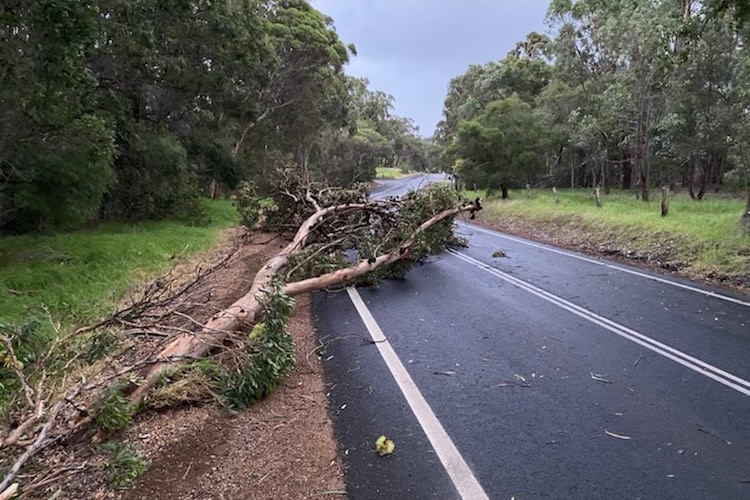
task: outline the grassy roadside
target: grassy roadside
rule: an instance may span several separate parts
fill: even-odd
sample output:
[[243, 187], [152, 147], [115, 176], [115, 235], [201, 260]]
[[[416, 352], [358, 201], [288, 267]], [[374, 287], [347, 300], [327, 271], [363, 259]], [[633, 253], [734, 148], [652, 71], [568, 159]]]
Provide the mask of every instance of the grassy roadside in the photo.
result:
[[237, 223], [237, 213], [230, 201], [206, 201], [205, 207], [211, 222], [206, 226], [192, 226], [180, 221], [159, 221], [136, 224], [112, 223], [85, 230], [51, 235], [28, 235], [0, 238], [0, 325], [16, 324], [41, 315], [44, 307], [65, 328], [89, 321], [110, 311], [129, 286], [139, 278], [165, 270], [179, 257], [207, 249], [215, 240], [221, 230]]
[[376, 167], [376, 179], [394, 179], [402, 177], [406, 175], [398, 168], [380, 167]]
[[[559, 190], [560, 203], [556, 203], [549, 191], [533, 191], [529, 198], [524, 191], [512, 192], [508, 200], [490, 199], [479, 218], [488, 225], [565, 246], [642, 261], [697, 278], [712, 278], [746, 287], [750, 286], [750, 236], [742, 231], [738, 222], [744, 206], [742, 198], [712, 197], [702, 201], [693, 201], [685, 194], [671, 195], [668, 217], [660, 217], [660, 200], [645, 202], [638, 200], [628, 192], [615, 192], [603, 197], [603, 206], [597, 209], [591, 190]], [[468, 192], [467, 197], [484, 196], [483, 192]]]

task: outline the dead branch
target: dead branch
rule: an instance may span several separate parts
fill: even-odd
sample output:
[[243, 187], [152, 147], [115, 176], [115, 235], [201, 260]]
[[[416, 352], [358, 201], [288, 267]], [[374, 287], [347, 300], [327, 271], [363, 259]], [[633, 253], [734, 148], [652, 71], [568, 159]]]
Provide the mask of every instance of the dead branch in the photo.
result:
[[0, 486], [0, 491], [4, 491], [9, 486], [20, 470], [31, 457], [45, 445], [45, 442], [56, 421], [57, 417], [64, 405], [64, 401], [61, 400], [56, 403], [51, 410], [46, 422], [36, 437], [32, 444], [28, 446], [26, 450], [16, 461], [6, 475]]
[[15, 483], [11, 485], [6, 489], [0, 493], [0, 500], [7, 500], [11, 498], [15, 495], [17, 491], [19, 486], [18, 483]]
[[143, 316], [146, 312], [163, 308], [172, 303], [179, 297], [187, 294], [207, 277], [226, 266], [240, 248], [239, 244], [217, 263], [205, 270], [198, 268], [193, 279], [173, 290], [173, 285], [178, 281], [180, 277], [169, 277], [174, 270], [170, 270], [167, 274], [156, 280], [146, 289], [138, 299], [130, 305], [117, 311], [93, 325], [82, 327], [74, 331], [73, 336], [110, 326], [126, 324], [134, 318]]

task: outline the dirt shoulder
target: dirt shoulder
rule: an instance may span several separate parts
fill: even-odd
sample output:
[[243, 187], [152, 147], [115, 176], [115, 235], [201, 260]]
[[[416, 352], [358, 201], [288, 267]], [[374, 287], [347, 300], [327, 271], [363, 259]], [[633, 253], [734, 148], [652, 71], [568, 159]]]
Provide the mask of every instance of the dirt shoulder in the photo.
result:
[[[214, 404], [189, 405], [160, 411], [149, 410], [138, 416], [129, 428], [110, 438], [133, 446], [148, 460], [148, 469], [126, 490], [114, 490], [108, 486], [106, 463], [101, 453], [87, 440], [50, 450], [40, 460], [51, 473], [48, 484], [27, 493], [24, 498], [131, 499], [170, 499], [197, 500], [220, 499], [273, 499], [344, 498], [343, 467], [337, 456], [323, 382], [321, 364], [314, 352], [316, 344], [309, 297], [298, 297], [288, 326], [294, 340], [295, 366], [272, 395], [244, 411], [232, 413]], [[270, 257], [287, 243], [272, 235], [248, 234], [241, 228], [225, 231], [220, 241], [211, 252], [181, 264], [173, 273], [184, 274], [187, 278], [224, 261], [185, 296], [180, 298], [190, 317], [204, 320], [232, 303], [248, 290], [255, 274]]]
[[328, 498], [337, 498], [335, 492], [344, 490], [341, 464], [337, 457], [322, 380], [320, 361], [311, 353], [315, 346], [309, 300], [305, 297], [298, 300], [289, 327], [295, 341], [296, 365], [278, 389], [268, 398], [239, 413], [231, 414], [218, 408], [204, 407], [173, 410], [143, 418], [129, 433], [131, 439], [139, 440], [150, 462], [149, 468], [131, 489], [117, 496], [123, 500], [158, 499], [303, 499], [324, 495]]
[[[342, 466], [337, 456], [322, 378], [322, 369], [319, 359], [312, 354], [316, 344], [309, 297], [298, 297], [288, 328], [294, 339], [296, 365], [272, 395], [244, 411], [233, 414], [211, 405], [171, 410], [142, 417], [129, 432], [126, 439], [137, 442], [149, 461], [149, 467], [130, 489], [114, 496], [124, 500], [133, 499], [303, 499], [323, 495], [327, 498], [337, 498], [344, 489]], [[206, 318], [215, 307], [225, 307], [245, 292], [258, 268], [285, 243], [268, 235], [255, 235], [245, 244], [241, 245], [227, 267], [211, 276], [206, 288], [212, 291], [212, 299], [206, 305]], [[227, 234], [224, 242], [216, 251], [215, 259], [238, 238], [246, 237], [238, 230]]]

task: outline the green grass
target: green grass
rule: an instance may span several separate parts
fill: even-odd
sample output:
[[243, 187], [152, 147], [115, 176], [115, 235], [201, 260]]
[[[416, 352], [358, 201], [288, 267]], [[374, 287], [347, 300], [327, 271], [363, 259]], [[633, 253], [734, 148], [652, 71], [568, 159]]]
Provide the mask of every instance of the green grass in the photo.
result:
[[406, 175], [402, 170], [398, 168], [380, 167], [376, 167], [376, 178], [381, 179], [395, 179]]
[[30, 317], [39, 316], [46, 307], [53, 317], [65, 327], [83, 324], [110, 311], [125, 292], [138, 278], [165, 271], [179, 258], [207, 249], [215, 240], [220, 230], [237, 223], [237, 214], [230, 201], [204, 201], [211, 222], [205, 227], [192, 226], [179, 221], [159, 221], [136, 224], [112, 223], [85, 230], [51, 235], [28, 235], [0, 238], [0, 324], [16, 324]]
[[[671, 194], [668, 217], [660, 217], [660, 193], [655, 193], [653, 201], [645, 202], [638, 200], [629, 192], [615, 192], [603, 197], [603, 207], [596, 208], [592, 190], [559, 190], [560, 203], [556, 204], [550, 191], [534, 190], [530, 199], [521, 191], [511, 192], [508, 200], [492, 199], [485, 203], [485, 211], [480, 215], [481, 219], [499, 221], [511, 219], [533, 226], [543, 226], [545, 230], [558, 229], [563, 232], [584, 233], [595, 244], [641, 253], [666, 253], [670, 259], [686, 266], [695, 274], [715, 274], [729, 276], [746, 276], [750, 274], [750, 236], [742, 231], [738, 222], [744, 207], [744, 199], [709, 195], [702, 201], [693, 201], [685, 194]], [[485, 193], [467, 192], [470, 198]]]

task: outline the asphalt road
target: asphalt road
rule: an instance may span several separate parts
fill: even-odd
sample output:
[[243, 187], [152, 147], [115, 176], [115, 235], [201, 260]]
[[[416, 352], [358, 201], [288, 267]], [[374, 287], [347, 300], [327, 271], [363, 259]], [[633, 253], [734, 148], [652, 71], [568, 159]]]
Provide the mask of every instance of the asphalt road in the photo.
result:
[[[388, 281], [376, 289], [313, 295], [335, 433], [347, 468], [347, 489], [350, 499], [456, 499], [460, 498], [525, 499], [545, 498], [750, 499], [750, 298], [499, 234], [463, 224], [458, 230], [469, 237], [470, 247], [433, 257], [400, 281]], [[383, 433], [396, 442], [395, 454], [381, 458], [373, 451], [374, 441]], [[379, 192], [400, 194], [395, 181]], [[500, 249], [506, 257], [492, 257]]]

